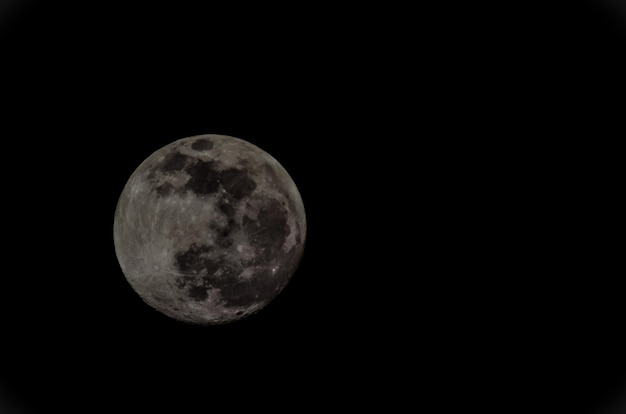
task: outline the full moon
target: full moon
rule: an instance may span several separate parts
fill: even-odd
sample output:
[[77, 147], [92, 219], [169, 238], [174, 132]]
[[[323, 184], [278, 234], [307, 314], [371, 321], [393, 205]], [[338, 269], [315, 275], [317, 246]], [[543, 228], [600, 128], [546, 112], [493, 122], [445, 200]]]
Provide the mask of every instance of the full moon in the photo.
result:
[[114, 242], [116, 255], [123, 273], [133, 289], [146, 303], [167, 316], [185, 322], [204, 325], [223, 324], [246, 317], [262, 309], [281, 292], [297, 269], [303, 253], [306, 231], [306, 220], [302, 199], [294, 182], [279, 162], [266, 152], [245, 140], [223, 135], [200, 135], [177, 140], [159, 149], [142, 162], [129, 178], [118, 200], [114, 220]]

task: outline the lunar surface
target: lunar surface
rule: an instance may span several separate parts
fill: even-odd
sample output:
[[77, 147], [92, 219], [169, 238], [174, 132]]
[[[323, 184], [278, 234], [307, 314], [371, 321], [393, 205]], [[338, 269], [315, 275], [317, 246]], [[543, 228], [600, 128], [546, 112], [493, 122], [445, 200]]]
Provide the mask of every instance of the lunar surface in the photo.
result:
[[305, 212], [297, 187], [285, 169], [270, 155], [249, 142], [233, 137], [218, 135], [202, 135], [180, 139], [154, 152], [132, 174], [122, 192], [117, 205], [114, 222], [114, 241], [116, 254], [123, 272], [130, 285], [146, 303], [169, 317], [185, 322], [206, 325], [227, 323], [251, 315], [266, 306], [286, 285], [297, 268], [303, 253], [306, 230]]

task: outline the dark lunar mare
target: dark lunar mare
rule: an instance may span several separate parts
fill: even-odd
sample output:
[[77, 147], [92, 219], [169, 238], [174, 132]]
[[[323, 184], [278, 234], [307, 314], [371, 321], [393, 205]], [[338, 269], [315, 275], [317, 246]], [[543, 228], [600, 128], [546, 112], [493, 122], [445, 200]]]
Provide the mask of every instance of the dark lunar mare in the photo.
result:
[[252, 193], [256, 187], [256, 183], [249, 176], [245, 171], [233, 168], [230, 168], [220, 172], [220, 181], [224, 189], [236, 200], [240, 200]]
[[268, 269], [259, 269], [253, 278], [249, 279], [230, 279], [220, 280], [216, 285], [220, 290], [226, 306], [232, 307], [239, 306], [246, 306], [259, 301], [266, 301], [272, 298], [286, 283], [285, 279], [272, 274]]
[[216, 168], [216, 162], [212, 161], [207, 161], [197, 160], [185, 168], [185, 171], [191, 176], [184, 187], [199, 196], [209, 195], [218, 191], [220, 185], [219, 178], [219, 174]]
[[201, 139], [197, 139], [191, 144], [191, 148], [197, 151], [205, 151], [210, 150], [212, 149], [214, 145], [213, 141], [207, 138], [199, 138]]
[[[297, 211], [297, 207], [294, 200], [290, 196], [288, 192], [280, 184], [280, 180], [275, 170], [268, 164], [264, 164], [261, 168], [262, 172], [267, 178], [270, 184], [286, 199], [289, 210], [293, 212]], [[297, 227], [297, 231], [295, 235], [295, 239], [297, 244], [301, 244], [301, 234], [300, 223], [296, 223]]]
[[263, 200], [263, 205], [259, 210], [257, 219], [253, 219], [247, 215], [243, 216], [242, 227], [252, 241], [252, 243], [255, 247], [256, 255], [253, 264], [262, 265], [269, 264], [271, 259], [277, 250], [281, 249], [290, 233], [290, 229], [287, 223], [288, 218], [288, 214], [285, 208], [278, 200], [269, 198]]
[[193, 244], [186, 250], [176, 254], [176, 264], [179, 270], [184, 274], [198, 274], [205, 268], [204, 261], [206, 254], [212, 250], [208, 245], [199, 245]]
[[194, 159], [177, 151], [167, 155], [162, 163], [159, 167], [159, 170], [166, 173], [173, 173], [182, 170], [189, 161]]
[[208, 299], [208, 289], [220, 289], [222, 303], [228, 307], [235, 307], [248, 306], [252, 303], [269, 300], [287, 284], [289, 274], [285, 273], [274, 274], [268, 267], [256, 269], [254, 276], [248, 279], [239, 277], [245, 268], [230, 256], [223, 255], [213, 259], [205, 254], [211, 249], [207, 246], [192, 245], [189, 249], [176, 254], [177, 267], [182, 272], [191, 272], [175, 279], [175, 286], [185, 291], [189, 298], [196, 301]]
[[236, 210], [235, 209], [235, 205], [234, 201], [230, 196], [226, 195], [222, 195], [217, 202], [217, 207], [219, 211], [223, 214], [230, 220], [234, 218]]

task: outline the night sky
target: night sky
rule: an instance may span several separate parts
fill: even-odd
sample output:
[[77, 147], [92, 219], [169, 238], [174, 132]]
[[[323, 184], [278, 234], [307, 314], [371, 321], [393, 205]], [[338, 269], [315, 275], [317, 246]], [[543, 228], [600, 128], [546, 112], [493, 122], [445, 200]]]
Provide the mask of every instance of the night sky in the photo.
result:
[[[618, 2], [515, 3], [490, 7], [446, 2], [404, 10], [387, 5], [345, 6], [314, 4], [275, 7], [232, 3], [195, 8], [179, 5], [143, 7], [101, 2], [14, 2], [0, 8], [1, 135], [4, 196], [5, 270], [0, 277], [0, 413], [198, 412], [202, 410], [301, 410], [453, 412], [460, 411], [600, 413], [609, 402], [626, 396], [623, 268], [618, 261], [622, 151], [617, 148], [623, 137], [626, 18]], [[145, 305], [126, 282], [117, 262], [113, 244], [113, 215], [118, 196], [131, 173], [152, 152], [178, 138], [207, 133], [231, 135], [251, 142], [273, 155], [288, 171], [300, 190], [307, 214], [307, 242], [300, 268], [284, 291], [260, 313], [233, 324], [208, 328], [177, 323]]]

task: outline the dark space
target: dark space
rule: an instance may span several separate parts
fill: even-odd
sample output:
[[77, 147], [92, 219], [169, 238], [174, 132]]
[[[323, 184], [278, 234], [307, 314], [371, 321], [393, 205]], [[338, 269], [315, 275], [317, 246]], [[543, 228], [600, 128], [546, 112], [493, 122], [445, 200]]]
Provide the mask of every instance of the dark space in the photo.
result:
[[[14, 0], [0, 7], [0, 135], [3, 151], [5, 270], [0, 278], [0, 413], [197, 412], [201, 410], [357, 410], [447, 412], [556, 412], [602, 414], [626, 395], [626, 309], [620, 243], [623, 152], [618, 149], [625, 134], [626, 17], [617, 1], [519, 2], [481, 6], [449, 2], [412, 7], [312, 5], [270, 6], [237, 4], [146, 6], [98, 2]], [[206, 133], [231, 135], [250, 141], [278, 159], [299, 187], [307, 214], [307, 245], [298, 271], [282, 293], [263, 311], [233, 324], [206, 328], [178, 323], [144, 305], [125, 280], [115, 257], [112, 234], [114, 207], [128, 177], [149, 154], [176, 139]], [[192, 168], [184, 160], [172, 159], [171, 168]], [[234, 197], [248, 188], [232, 188]]]

